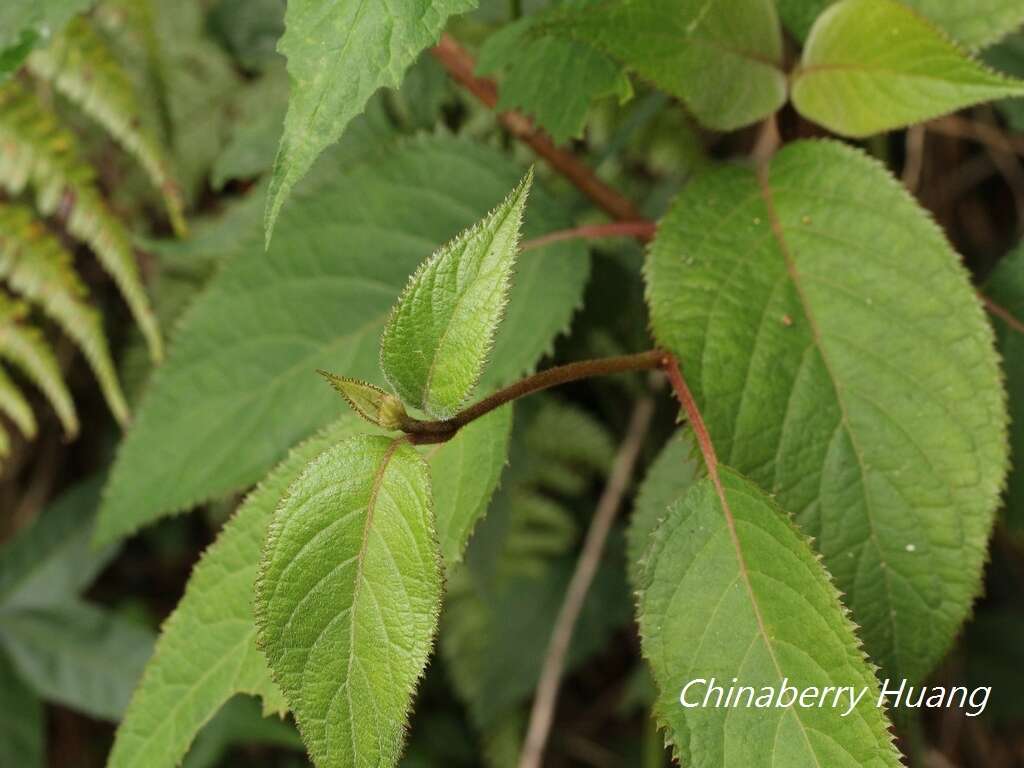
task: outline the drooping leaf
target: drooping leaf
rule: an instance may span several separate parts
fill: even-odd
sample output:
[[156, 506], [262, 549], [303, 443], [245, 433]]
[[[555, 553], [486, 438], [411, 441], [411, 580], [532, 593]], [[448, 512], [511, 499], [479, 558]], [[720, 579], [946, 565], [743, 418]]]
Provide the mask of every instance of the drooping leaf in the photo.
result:
[[177, 767], [199, 729], [236, 693], [246, 693], [262, 697], [264, 711], [282, 713], [287, 709], [282, 695], [271, 679], [264, 657], [256, 645], [256, 631], [252, 602], [260, 551], [273, 513], [288, 487], [312, 459], [334, 444], [354, 434], [361, 424], [353, 414], [348, 414], [290, 452], [287, 458], [252, 492], [201, 559], [191, 575], [184, 597], [164, 624], [156, 649], [119, 727], [108, 763], [109, 768], [124, 768], [144, 762], [152, 768]]
[[57, 414], [68, 437], [76, 435], [79, 426], [74, 404], [62, 378], [60, 367], [51, 349], [40, 331], [24, 322], [29, 310], [25, 305], [14, 301], [0, 291], [0, 359], [8, 362], [22, 371], [45, 395]]
[[721, 458], [772, 493], [815, 541], [859, 625], [869, 654], [887, 673], [920, 679], [946, 651], [979, 588], [986, 545], [1006, 465], [1006, 412], [991, 330], [958, 257], [930, 218], [883, 168], [852, 148], [833, 142], [799, 142], [782, 149], [761, 177], [742, 169], [717, 169], [689, 185], [661, 224], [646, 267], [654, 336], [678, 356], [699, 401]]
[[0, 203], [0, 279], [6, 280], [10, 288], [41, 307], [80, 348], [96, 375], [108, 404], [117, 421], [123, 425], [128, 421], [128, 410], [112, 360], [99, 312], [86, 302], [87, 289], [74, 271], [72, 256], [28, 209], [17, 205]]
[[455, 438], [428, 452], [435, 506], [435, 521], [441, 553], [448, 568], [460, 561], [474, 528], [486, 512], [507, 460], [509, 438], [512, 425], [512, 406], [507, 405], [463, 427]]
[[27, 607], [14, 610], [0, 607], [0, 644], [9, 655], [22, 678], [40, 695], [98, 718], [116, 720], [121, 716], [152, 649], [154, 638], [152, 632], [136, 623], [84, 602], [76, 601], [44, 607]]
[[128, 75], [87, 18], [75, 18], [47, 47], [36, 50], [28, 59], [28, 69], [37, 77], [52, 83], [57, 90], [105, 128], [144, 168], [164, 200], [172, 226], [177, 234], [184, 235], [186, 231], [181, 192], [171, 170], [170, 162], [159, 140], [145, 126], [140, 118], [141, 108]]
[[985, 283], [984, 294], [997, 308], [992, 315], [1003, 363], [1002, 368], [1005, 375], [1010, 419], [1010, 439], [1011, 467], [1005, 491], [1005, 514], [1010, 527], [1017, 532], [1024, 531], [1024, 469], [1021, 465], [1024, 454], [1024, 247], [1019, 246], [1003, 258]]
[[478, 223], [463, 232], [432, 255], [416, 271], [401, 294], [385, 326], [381, 342], [381, 368], [387, 380], [405, 402], [439, 419], [453, 416], [469, 396], [481, 374], [508, 297], [512, 269], [516, 259], [522, 218], [533, 177], [532, 169], [503, 202]]
[[[547, 14], [541, 12], [526, 16], [501, 28], [487, 39], [479, 54], [476, 71], [485, 75], [502, 74], [497, 110], [518, 109], [530, 116], [559, 143], [581, 135], [589, 107], [594, 100], [605, 97], [615, 97], [622, 101], [632, 97], [632, 86], [621, 66], [602, 51], [584, 42], [565, 35], [539, 30]], [[571, 88], [557, 87], [561, 83], [573, 83]], [[575, 6], [586, 8], [587, 2], [575, 2]]]
[[361, 417], [373, 424], [387, 430], [396, 430], [400, 428], [404, 420], [409, 418], [400, 400], [377, 386], [351, 378], [339, 376], [320, 369], [319, 373], [340, 393], [351, 408]]
[[74, 16], [87, 10], [94, 4], [95, 0], [33, 0], [29, 2], [5, 2], [0, 8], [0, 82], [18, 68], [30, 52], [38, 45], [44, 45], [68, 23]]
[[652, 535], [665, 518], [672, 503], [687, 493], [692, 485], [699, 479], [702, 470], [691, 433], [682, 431], [670, 439], [648, 470], [640, 487], [626, 533], [628, 571], [633, 589], [639, 589], [647, 552]]
[[780, 108], [786, 99], [786, 79], [781, 69], [783, 49], [781, 31], [773, 0], [737, 0], [729, 4], [692, 0], [608, 0], [555, 14], [549, 23], [553, 31], [585, 41], [680, 99], [703, 125], [718, 130], [731, 130], [751, 124]]
[[13, 422], [27, 439], [33, 438], [36, 434], [37, 424], [30, 405], [2, 367], [0, 367], [0, 413], [2, 413]]
[[427, 466], [408, 443], [400, 439], [364, 436], [351, 438], [331, 448], [307, 466], [274, 515], [265, 545], [256, 587], [255, 607], [259, 640], [272, 671], [294, 713], [308, 751], [319, 768], [359, 765], [393, 766], [399, 759], [414, 688], [424, 669], [436, 629], [442, 590], [439, 553], [433, 524]]
[[[650, 664], [659, 690], [654, 712], [667, 729], [679, 763], [706, 768], [732, 766], [901, 766], [882, 708], [878, 708], [878, 684], [828, 574], [790, 520], [757, 487], [726, 467], [720, 467], [720, 487], [708, 477], [693, 485], [684, 498], [674, 503], [654, 535], [642, 577], [638, 616], [643, 653]], [[797, 689], [850, 686], [857, 693], [866, 691], [846, 717], [841, 716], [849, 704], [812, 707], [684, 706], [680, 695], [689, 681], [703, 679], [687, 696], [687, 704], [698, 703], [711, 678], [727, 686], [734, 680], [760, 694], [766, 685], [778, 691], [784, 684]]]
[[0, 709], [5, 714], [0, 720], [0, 764], [25, 768], [44, 768], [44, 725], [42, 705], [35, 693], [22, 680], [5, 654], [0, 650]]
[[43, 607], [64, 604], [87, 587], [116, 553], [116, 548], [110, 546], [94, 549], [90, 543], [90, 536], [103, 478], [96, 476], [74, 486], [46, 507], [29, 526], [23, 529], [0, 550], [0, 608], [6, 612], [20, 608]]
[[959, 48], [934, 25], [895, 0], [840, 0], [820, 15], [810, 33], [792, 87], [792, 100], [799, 113], [841, 135], [860, 137], [917, 123], [984, 101], [1024, 94], [1024, 83], [992, 71]]
[[17, 83], [13, 82], [0, 87], [0, 186], [17, 195], [29, 185], [34, 189], [37, 207], [43, 215], [59, 215], [68, 231], [77, 239], [88, 244], [103, 267], [113, 278], [146, 338], [153, 358], [159, 361], [163, 352], [161, 335], [142, 284], [129, 235], [121, 221], [109, 211], [96, 185], [93, 168], [79, 157], [75, 139], [40, 102]]
[[293, 187], [325, 147], [338, 140], [348, 123], [362, 111], [371, 95], [381, 87], [398, 87], [405, 71], [421, 51], [436, 41], [448, 17], [474, 8], [476, 0], [415, 0], [399, 8], [384, 4], [367, 4], [353, 0], [294, 0], [286, 6], [285, 31], [277, 49], [287, 57], [292, 91], [267, 200], [265, 227], [268, 244], [281, 206]]
[[[410, 274], [427, 254], [484, 215], [513, 185], [522, 171], [497, 152], [472, 144], [444, 139], [409, 142], [373, 161], [339, 174], [288, 208], [269, 254], [250, 246], [231, 260], [182, 320], [172, 358], [156, 374], [120, 452], [106, 496], [97, 536], [109, 540], [170, 512], [253, 483], [294, 443], [337, 415], [339, 399], [314, 373], [320, 367], [379, 384], [378, 342], [387, 314]], [[587, 251], [579, 243], [566, 242], [521, 254], [504, 321], [495, 338], [492, 363], [482, 377], [481, 388], [504, 385], [532, 368], [567, 324], [580, 299], [588, 271]], [[533, 191], [524, 226], [526, 237], [568, 226], [568, 218], [539, 185]]]

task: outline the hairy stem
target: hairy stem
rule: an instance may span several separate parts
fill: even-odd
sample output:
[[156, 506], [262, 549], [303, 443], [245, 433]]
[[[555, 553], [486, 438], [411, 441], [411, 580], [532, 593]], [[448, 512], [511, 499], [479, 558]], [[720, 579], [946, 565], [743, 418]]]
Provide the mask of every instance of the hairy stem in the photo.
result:
[[603, 224], [587, 225], [569, 229], [555, 231], [523, 242], [520, 251], [525, 252], [557, 242], [576, 239], [596, 239], [620, 237], [632, 237], [644, 241], [653, 239], [656, 228], [654, 222], [645, 220], [620, 221]]
[[572, 363], [545, 370], [514, 383], [477, 402], [449, 419], [434, 421], [419, 420], [411, 417], [406, 418], [400, 426], [410, 436], [412, 443], [423, 444], [444, 442], [452, 438], [460, 428], [508, 402], [547, 388], [583, 379], [632, 371], [654, 370], [662, 367], [666, 357], [666, 352], [656, 349], [642, 353], [589, 360]]
[[[536, 128], [528, 118], [515, 111], [508, 111], [499, 114], [499, 120], [512, 136], [528, 145], [555, 170], [562, 175], [614, 219], [634, 221], [643, 218], [632, 202], [599, 179], [594, 172], [574, 155], [557, 147], [548, 135]], [[494, 109], [498, 102], [498, 90], [493, 80], [478, 77], [474, 74], [475, 63], [471, 55], [450, 35], [445, 34], [431, 51], [434, 56], [445, 68], [450, 76], [489, 108]]]

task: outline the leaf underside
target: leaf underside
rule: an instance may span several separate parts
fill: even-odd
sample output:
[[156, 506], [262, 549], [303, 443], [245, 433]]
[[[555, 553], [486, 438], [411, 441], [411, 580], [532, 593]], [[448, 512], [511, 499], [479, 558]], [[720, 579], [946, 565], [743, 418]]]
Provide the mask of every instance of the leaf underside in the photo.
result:
[[934, 223], [884, 169], [858, 151], [834, 142], [799, 142], [782, 149], [760, 179], [752, 171], [730, 168], [709, 173], [688, 186], [661, 224], [646, 267], [655, 338], [678, 354], [722, 459], [774, 495], [812, 537], [858, 623], [869, 655], [889, 674], [919, 679], [943, 656], [978, 592], [987, 541], [1007, 463], [1005, 407], [992, 333], [960, 261]]

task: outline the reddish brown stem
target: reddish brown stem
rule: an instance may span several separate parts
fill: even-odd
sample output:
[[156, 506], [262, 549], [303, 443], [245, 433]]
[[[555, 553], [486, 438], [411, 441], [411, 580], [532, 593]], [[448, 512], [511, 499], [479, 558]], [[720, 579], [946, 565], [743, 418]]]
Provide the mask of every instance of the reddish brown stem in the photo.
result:
[[995, 302], [985, 295], [979, 292], [978, 295], [988, 312], [1004, 321], [1015, 332], [1024, 334], [1024, 323], [1013, 315], [1009, 310]]
[[[554, 169], [562, 175], [614, 219], [622, 221], [633, 221], [641, 219], [641, 215], [632, 202], [601, 181], [593, 171], [572, 154], [556, 146], [548, 135], [534, 126], [528, 118], [516, 111], [506, 111], [498, 115], [500, 122], [514, 137], [528, 145]], [[471, 55], [461, 47], [457, 41], [446, 33], [431, 51], [434, 56], [445, 68], [450, 76], [489, 108], [494, 109], [498, 102], [498, 89], [493, 80], [477, 77], [474, 73], [475, 63]]]
[[699, 409], [687, 384], [677, 360], [673, 355], [664, 352], [661, 364], [667, 375], [678, 400], [686, 413], [704, 459], [708, 473], [720, 496], [724, 499], [724, 494], [718, 474], [718, 461], [713, 444]]
[[557, 231], [526, 241], [521, 245], [521, 251], [525, 252], [557, 242], [576, 239], [596, 239], [620, 237], [630, 237], [645, 241], [652, 240], [656, 229], [655, 223], [647, 220], [625, 221], [583, 226], [575, 228]]
[[423, 421], [409, 417], [400, 427], [408, 434], [412, 443], [423, 444], [445, 442], [453, 437], [461, 427], [509, 402], [529, 394], [558, 385], [587, 378], [641, 370], [653, 370], [661, 368], [666, 354], [660, 350], [652, 350], [642, 353], [576, 362], [549, 369], [525, 378], [500, 390], [470, 406], [449, 419], [434, 421]]

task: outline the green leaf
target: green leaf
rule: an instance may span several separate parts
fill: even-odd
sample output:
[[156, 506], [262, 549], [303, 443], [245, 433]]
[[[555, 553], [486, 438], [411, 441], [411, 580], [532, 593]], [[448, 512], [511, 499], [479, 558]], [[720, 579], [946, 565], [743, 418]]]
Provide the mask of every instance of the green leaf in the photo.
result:
[[373, 424], [387, 430], [398, 430], [404, 421], [409, 418], [400, 400], [374, 385], [354, 379], [340, 376], [322, 370], [317, 371], [338, 391], [353, 410], [361, 417]]
[[370, 96], [381, 87], [395, 88], [419, 53], [437, 40], [448, 17], [475, 8], [476, 0], [414, 0], [399, 7], [355, 0], [293, 0], [287, 4], [284, 33], [277, 49], [287, 57], [291, 88], [288, 110], [268, 195], [265, 222], [266, 237], [268, 245], [280, 209], [295, 183], [305, 174], [321, 151], [340, 137], [350, 121], [363, 110]]
[[1021, 459], [1024, 455], [1024, 246], [1019, 246], [1001, 260], [986, 282], [984, 292], [988, 301], [996, 303], [996, 312], [992, 314], [1005, 374], [1010, 421], [1010, 451], [1013, 458], [1005, 492], [1005, 515], [1010, 527], [1017, 532], [1024, 532], [1024, 469], [1021, 465]]
[[110, 546], [94, 549], [90, 543], [91, 530], [103, 480], [103, 476], [96, 476], [72, 487], [45, 508], [29, 526], [23, 529], [0, 550], [0, 610], [63, 604], [87, 587], [116, 554], [116, 548]]
[[381, 342], [381, 368], [387, 380], [405, 402], [439, 419], [453, 416], [469, 396], [481, 374], [508, 296], [512, 268], [516, 259], [523, 213], [533, 178], [532, 168], [507, 198], [486, 217], [437, 251], [417, 269], [399, 298], [385, 326]]
[[[970, 49], [977, 49], [992, 43], [1018, 28], [1024, 20], [1024, 7], [1016, 0], [958, 0], [954, 3], [947, 0], [903, 0], [903, 4], [915, 10], [942, 28], [953, 38]], [[830, 4], [830, 0], [779, 0], [779, 14], [790, 31], [801, 41], [805, 40], [815, 19]]]
[[96, 0], [27, 0], [23, 1], [5, 2], [0, 8], [0, 81], [18, 68], [32, 49], [45, 43], [76, 15], [88, 10]]
[[152, 651], [154, 636], [148, 629], [84, 602], [79, 601], [45, 607], [29, 607], [11, 611], [4, 608], [0, 633], [0, 643], [11, 657], [21, 677], [41, 696], [99, 718], [114, 720], [119, 719]]
[[102, 126], [143, 166], [153, 184], [163, 197], [172, 226], [178, 235], [186, 234], [182, 194], [171, 170], [170, 162], [159, 140], [142, 122], [142, 108], [128, 75], [90, 21], [84, 18], [76, 18], [46, 47], [35, 51], [28, 59], [28, 69], [34, 75], [53, 84], [59, 92]]
[[[96, 536], [107, 541], [168, 513], [247, 486], [258, 480], [292, 445], [336, 417], [341, 403], [314, 372], [320, 367], [379, 384], [378, 343], [385, 319], [410, 274], [427, 254], [484, 215], [514, 185], [522, 170], [495, 150], [446, 138], [409, 142], [347, 172], [337, 174], [286, 210], [270, 253], [250, 244], [227, 264], [182, 319], [169, 361], [157, 371], [116, 460]], [[482, 389], [503, 385], [531, 370], [569, 320], [581, 298], [589, 267], [586, 248], [580, 242], [565, 242], [521, 254], [504, 321], [495, 338], [493, 362], [483, 376]], [[538, 185], [527, 210], [524, 232], [527, 237], [571, 226], [565, 212]]]
[[596, 5], [556, 14], [550, 23], [553, 30], [587, 42], [681, 100], [703, 125], [718, 130], [731, 130], [751, 124], [780, 108], [786, 100], [786, 79], [781, 69], [783, 48], [781, 31], [773, 0], [736, 0], [728, 4], [694, 0], [607, 0]]
[[79, 426], [77, 415], [71, 396], [63, 381], [60, 366], [45, 338], [39, 330], [24, 323], [29, 310], [24, 304], [14, 301], [0, 290], [0, 359], [8, 362], [22, 371], [25, 376], [42, 391], [54, 409], [66, 434], [71, 438], [77, 434]]
[[255, 608], [260, 642], [272, 671], [292, 709], [311, 757], [320, 768], [357, 765], [394, 765], [399, 759], [414, 687], [426, 664], [437, 623], [442, 590], [439, 554], [433, 524], [427, 466], [405, 440], [365, 436], [350, 438], [320, 455], [290, 487], [270, 526], [256, 586]]
[[512, 423], [512, 405], [507, 405], [473, 422], [459, 430], [455, 438], [428, 452], [435, 505], [435, 521], [441, 553], [448, 568], [461, 561], [467, 544], [476, 525], [485, 514], [506, 464]]
[[[709, 479], [702, 480], [669, 509], [666, 520], [657, 528], [642, 578], [638, 616], [643, 653], [650, 663], [659, 691], [654, 713], [668, 729], [678, 761], [683, 765], [718, 766], [902, 766], [882, 710], [877, 707], [878, 685], [827, 573], [791, 521], [757, 487], [726, 467], [719, 467], [721, 486]], [[702, 678], [752, 687], [759, 695], [765, 685], [777, 689], [786, 684], [801, 692], [809, 687], [846, 686], [867, 691], [847, 717], [841, 717], [846, 707], [727, 708], [681, 705], [681, 692], [690, 681]], [[687, 700], [700, 702], [700, 695], [690, 692]]]
[[263, 654], [256, 646], [256, 629], [252, 601], [260, 553], [273, 513], [287, 489], [312, 459], [334, 444], [354, 434], [361, 424], [353, 414], [346, 415], [293, 450], [246, 499], [201, 559], [189, 579], [185, 594], [163, 627], [155, 652], [117, 732], [108, 768], [135, 766], [143, 761], [152, 768], [177, 767], [199, 729], [237, 692], [262, 696], [264, 711], [282, 713], [287, 709], [282, 695], [271, 679]]
[[628, 573], [634, 590], [639, 588], [645, 563], [645, 556], [653, 534], [665, 517], [672, 503], [686, 494], [699, 477], [702, 470], [692, 435], [689, 431], [681, 431], [669, 440], [649, 468], [637, 494], [635, 504], [626, 533]]
[[655, 338], [678, 356], [703, 412], [722, 461], [745, 473], [796, 515], [799, 525], [814, 539], [862, 631], [868, 654], [890, 674], [919, 679], [943, 656], [979, 589], [987, 541], [1007, 463], [1005, 405], [991, 331], [959, 258], [930, 218], [881, 166], [847, 145], [821, 141], [793, 143], [780, 152], [759, 179], [751, 170], [718, 169], [689, 184], [661, 223], [646, 268]]
[[[262, 696], [265, 711], [285, 712], [285, 703], [256, 644], [252, 600], [260, 549], [274, 511], [286, 491], [310, 461], [331, 446], [357, 433], [364, 424], [349, 412], [328, 427], [293, 450], [247, 498], [194, 569], [184, 596], [164, 626], [156, 649], [118, 731], [109, 763], [110, 768], [136, 765], [145, 758], [148, 768], [175, 768], [197, 732], [237, 692]], [[446, 520], [469, 521], [483, 514], [504, 459], [497, 456], [495, 447], [505, 444], [499, 428], [511, 419], [507, 407], [473, 423], [441, 447], [429, 446], [428, 453], [437, 502], [438, 527], [443, 530]], [[485, 482], [481, 455], [494, 457], [490, 475]]]
[[843, 136], [861, 137], [923, 121], [981, 102], [1024, 94], [1024, 82], [994, 72], [969, 56], [932, 24], [895, 0], [840, 0], [821, 15], [810, 32], [792, 87], [792, 100], [799, 113]]
[[5, 654], [0, 651], [0, 709], [4, 714], [0, 721], [0, 764], [22, 768], [41, 768], [45, 765], [43, 708], [37, 696], [22, 680]]
[[86, 301], [88, 291], [74, 270], [72, 254], [46, 228], [30, 209], [14, 204], [0, 204], [0, 278], [5, 279], [11, 289], [39, 306], [80, 348], [99, 382], [105, 398], [118, 423], [125, 425], [128, 419], [128, 409], [114, 366], [99, 312]]
[[[518, 109], [529, 115], [559, 143], [581, 136], [590, 105], [596, 99], [613, 96], [624, 102], [632, 96], [632, 86], [622, 67], [603, 52], [585, 42], [538, 28], [547, 16], [544, 12], [529, 15], [503, 27], [488, 38], [479, 53], [477, 72], [484, 75], [503, 74], [496, 109], [500, 111]], [[572, 88], [558, 88], [560, 83], [572, 83]], [[576, 6], [586, 7], [587, 3], [576, 2]]]

